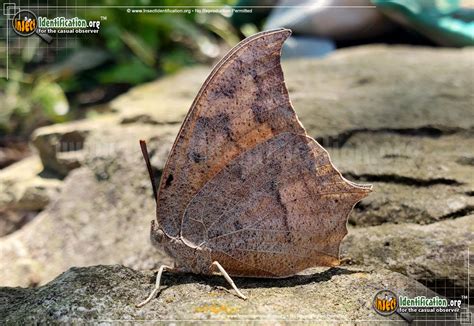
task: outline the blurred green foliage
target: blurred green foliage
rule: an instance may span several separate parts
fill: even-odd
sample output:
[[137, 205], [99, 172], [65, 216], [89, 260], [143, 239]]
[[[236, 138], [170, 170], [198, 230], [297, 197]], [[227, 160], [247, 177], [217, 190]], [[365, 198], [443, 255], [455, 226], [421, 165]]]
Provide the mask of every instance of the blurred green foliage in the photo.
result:
[[[197, 0], [185, 1], [165, 0], [158, 3], [144, 0], [136, 0], [119, 3], [115, 1], [103, 0], [94, 2], [94, 7], [71, 9], [67, 11], [63, 8], [56, 9], [59, 15], [84, 18], [88, 20], [101, 20], [100, 34], [73, 36], [66, 41], [55, 39], [49, 47], [37, 37], [20, 38], [10, 30], [9, 77], [6, 81], [6, 66], [0, 67], [0, 95], [2, 99], [0, 114], [0, 135], [11, 134], [27, 136], [38, 126], [70, 120], [84, 115], [84, 107], [106, 101], [134, 85], [149, 81], [166, 74], [174, 73], [185, 66], [197, 63], [210, 63], [221, 54], [222, 50], [230, 47], [239, 41], [239, 32], [234, 29], [227, 18], [218, 13], [200, 14], [195, 12], [175, 14], [138, 14], [128, 13], [126, 8], [114, 8], [110, 6], [125, 5], [132, 9], [142, 6], [216, 6], [231, 5], [236, 1], [228, 0], [213, 1]], [[0, 55], [1, 62], [6, 62], [6, 40], [2, 37]], [[38, 1], [39, 5], [60, 6], [64, 3], [50, 1]], [[87, 6], [86, 1], [76, 0], [75, 6]], [[46, 16], [55, 17], [51, 8]], [[0, 23], [3, 28], [7, 22], [3, 19]], [[45, 16], [40, 10], [37, 14]]]

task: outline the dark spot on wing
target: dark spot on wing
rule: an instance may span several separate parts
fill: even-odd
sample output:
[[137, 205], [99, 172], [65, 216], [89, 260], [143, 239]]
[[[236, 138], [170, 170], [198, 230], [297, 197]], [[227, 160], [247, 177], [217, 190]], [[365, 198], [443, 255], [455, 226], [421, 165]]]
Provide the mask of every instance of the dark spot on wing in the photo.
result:
[[197, 152], [194, 151], [190, 153], [189, 156], [195, 163], [199, 163], [206, 160], [206, 157], [203, 155]]
[[267, 108], [263, 107], [256, 102], [254, 102], [253, 104], [252, 102], [251, 108], [254, 118], [254, 119], [258, 124], [262, 124], [263, 123], [267, 120], [266, 109]]
[[237, 88], [237, 83], [239, 83], [235, 80], [229, 80], [225, 83], [220, 84], [218, 88], [216, 89], [216, 93], [217, 93], [224, 96], [228, 98], [233, 98]]
[[165, 185], [167, 187], [171, 185], [174, 178], [172, 174], [169, 174], [169, 175], [166, 180]]
[[235, 221], [234, 221], [233, 225], [235, 229], [235, 230], [239, 230], [242, 229], [242, 224], [237, 220]]
[[212, 117], [205, 117], [203, 116], [199, 117], [196, 123], [196, 130], [201, 130], [206, 131], [206, 140], [211, 140], [212, 144], [212, 139], [214, 134], [220, 133], [224, 130], [230, 130], [230, 119], [227, 113], [222, 112]]

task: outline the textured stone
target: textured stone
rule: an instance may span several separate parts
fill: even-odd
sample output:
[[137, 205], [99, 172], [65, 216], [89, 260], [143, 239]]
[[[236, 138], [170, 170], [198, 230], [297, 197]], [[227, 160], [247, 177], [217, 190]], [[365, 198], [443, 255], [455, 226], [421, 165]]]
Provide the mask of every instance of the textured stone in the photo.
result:
[[[114, 127], [98, 129], [92, 133], [85, 144], [84, 166], [72, 171], [65, 180], [63, 190], [56, 201], [23, 228], [0, 240], [0, 256], [1, 284], [13, 286], [17, 285], [28, 286], [47, 282], [63, 271], [71, 266], [84, 266], [102, 263], [119, 263], [139, 269], [152, 268], [161, 262], [166, 262], [164, 255], [153, 248], [149, 240], [150, 221], [154, 218], [154, 203], [146, 170], [138, 144], [140, 137], [149, 140], [151, 150], [159, 154], [157, 148], [168, 149], [176, 132], [175, 128], [163, 128], [158, 131], [150, 126], [140, 126]], [[154, 160], [154, 164], [162, 164], [163, 162]], [[166, 157], [164, 152], [161, 156]]]
[[[274, 280], [236, 278], [236, 283], [249, 298], [245, 301], [235, 296], [221, 276], [208, 277], [185, 274], [178, 275], [164, 274], [164, 287], [158, 297], [142, 308], [136, 308], [135, 304], [147, 296], [154, 283], [153, 272], [138, 272], [131, 269], [117, 266], [96, 266], [84, 268], [72, 268], [44, 286], [35, 289], [11, 288], [0, 288], [0, 322], [4, 324], [61, 322], [66, 323], [91, 321], [109, 323], [137, 320], [152, 322], [165, 321], [232, 321], [236, 322], [265, 321], [269, 323], [280, 323], [302, 321], [320, 324], [333, 324], [337, 322], [347, 325], [355, 325], [368, 320], [380, 323], [391, 321], [403, 321], [397, 313], [387, 317], [378, 315], [371, 306], [373, 298], [377, 291], [388, 288], [398, 294], [413, 296], [422, 294], [431, 297], [434, 293], [420, 284], [400, 274], [381, 269], [376, 271], [357, 267], [322, 269], [312, 269], [301, 275], [286, 279]], [[445, 315], [444, 319], [453, 319], [453, 316]], [[424, 318], [428, 317], [414, 315], [411, 317]]]
[[37, 156], [32, 156], [0, 170], [0, 236], [11, 233], [30, 221], [37, 213], [45, 208], [49, 203], [55, 199], [59, 192], [62, 184], [61, 181], [44, 172], [41, 162]]
[[[331, 147], [343, 141], [348, 135], [361, 130], [369, 130], [377, 132], [400, 132], [427, 133], [432, 132], [438, 134], [460, 130], [471, 130], [474, 124], [474, 111], [469, 109], [474, 99], [472, 91], [472, 76], [474, 69], [472, 63], [473, 49], [435, 49], [419, 47], [376, 46], [378, 45], [352, 48], [338, 51], [323, 60], [311, 60], [305, 59], [282, 62], [286, 82], [294, 108], [311, 136], [325, 140], [327, 146]], [[196, 67], [181, 72], [171, 77], [137, 87], [128, 93], [111, 102], [110, 106], [119, 113], [124, 121], [145, 121], [152, 124], [181, 123], [200, 87], [211, 70], [206, 67]]]
[[360, 204], [350, 219], [351, 223], [358, 226], [369, 225], [377, 225], [387, 222], [395, 223], [414, 222], [422, 224], [431, 223], [448, 218], [466, 215], [474, 210], [474, 198], [471, 194], [474, 190], [474, 166], [469, 164], [474, 146], [473, 132], [461, 132], [450, 135], [437, 136], [420, 134], [404, 135], [389, 133], [360, 132], [351, 136], [341, 148], [334, 148], [330, 150], [333, 160], [346, 177], [356, 181], [374, 183], [374, 192]]
[[67, 175], [72, 170], [82, 165], [84, 158], [84, 152], [83, 150], [86, 139], [91, 131], [101, 128], [107, 128], [107, 125], [113, 123], [115, 119], [102, 118], [94, 120], [84, 120], [75, 122], [52, 125], [36, 129], [32, 136], [32, 143], [37, 149], [42, 162], [45, 168], [63, 177]]
[[[342, 247], [343, 256], [353, 263], [393, 270], [437, 288], [444, 295], [456, 298], [467, 295], [468, 283], [472, 284], [474, 280], [472, 273], [469, 275], [468, 261], [474, 261], [474, 214], [452, 220], [448, 220], [426, 225], [419, 225], [411, 223], [389, 224], [364, 228], [355, 228], [351, 229], [348, 236], [344, 241]], [[472, 297], [474, 292], [470, 289]]]

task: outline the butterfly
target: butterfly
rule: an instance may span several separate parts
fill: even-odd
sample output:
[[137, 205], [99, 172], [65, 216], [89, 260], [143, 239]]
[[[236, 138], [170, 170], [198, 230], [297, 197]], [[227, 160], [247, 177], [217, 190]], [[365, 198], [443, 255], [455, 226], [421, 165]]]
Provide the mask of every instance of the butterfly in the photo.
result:
[[149, 173], [157, 206], [155, 219], [151, 225], [151, 239], [153, 244], [162, 248], [175, 260], [175, 267], [160, 266], [154, 290], [146, 300], [137, 306], [142, 306], [157, 295], [163, 270], [210, 275], [221, 273], [241, 298], [246, 298], [229, 276], [276, 278], [288, 277], [312, 266], [334, 266], [339, 264], [339, 246], [347, 231], [347, 218], [354, 205], [371, 191], [371, 185], [359, 185], [345, 179], [333, 165], [326, 150], [307, 134], [291, 105], [280, 62], [281, 50], [284, 42], [292, 33], [287, 29], [277, 29], [256, 34], [240, 42], [215, 66], [197, 95], [181, 127], [170, 153], [157, 191], [145, 142], [140, 142]]

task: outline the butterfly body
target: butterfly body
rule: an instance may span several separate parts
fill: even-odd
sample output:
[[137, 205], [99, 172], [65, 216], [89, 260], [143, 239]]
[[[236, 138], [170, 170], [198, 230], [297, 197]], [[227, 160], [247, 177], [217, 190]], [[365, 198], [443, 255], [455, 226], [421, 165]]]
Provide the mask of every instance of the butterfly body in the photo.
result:
[[289, 99], [280, 63], [281, 47], [292, 31], [281, 29], [256, 34], [240, 43], [218, 63], [202, 86], [185, 119], [170, 153], [162, 175], [159, 190], [154, 189], [157, 206], [157, 219], [152, 222], [151, 235], [152, 242], [166, 251], [176, 262], [176, 270], [208, 275], [215, 273], [212, 264], [218, 262], [218, 267], [233, 276], [279, 278], [293, 275], [311, 266], [333, 266], [339, 263], [339, 244], [347, 232], [347, 218], [354, 205], [371, 192], [371, 186], [355, 184], [345, 179], [333, 165], [326, 150], [308, 135], [298, 119]]
[[210, 267], [212, 263], [210, 251], [208, 248], [204, 248], [190, 242], [180, 236], [175, 237], [171, 237], [167, 235], [155, 225], [154, 220], [151, 225], [151, 238], [154, 245], [164, 250], [169, 256], [174, 258], [175, 262], [175, 269], [179, 271], [205, 275], [211, 275], [212, 271]]

